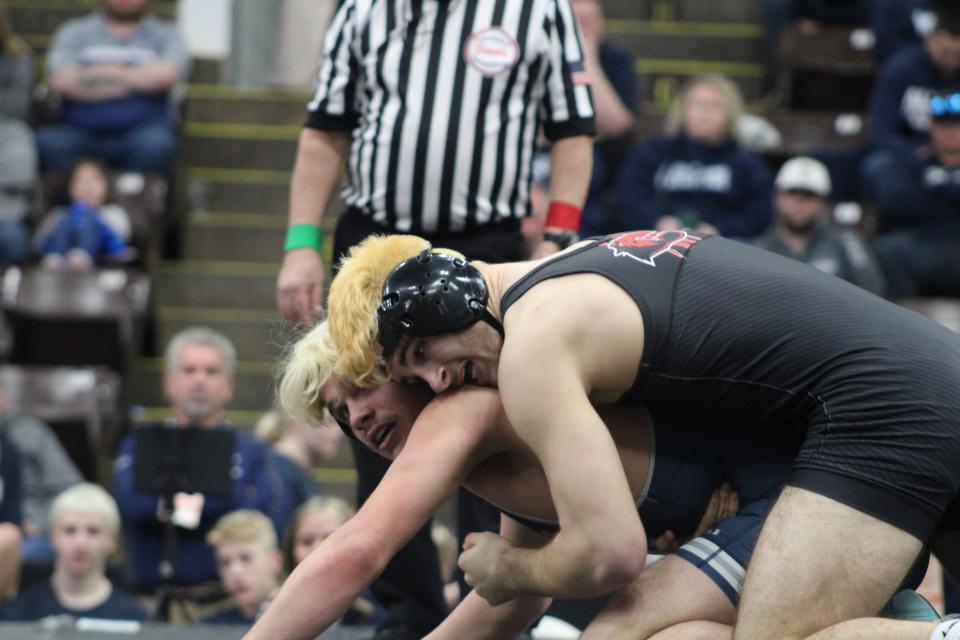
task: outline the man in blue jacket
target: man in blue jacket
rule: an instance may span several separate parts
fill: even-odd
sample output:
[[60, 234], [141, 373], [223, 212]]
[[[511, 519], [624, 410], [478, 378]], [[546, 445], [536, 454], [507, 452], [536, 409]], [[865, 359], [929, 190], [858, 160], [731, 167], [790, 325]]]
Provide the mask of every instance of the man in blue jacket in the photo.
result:
[[[176, 528], [178, 555], [170, 582], [180, 585], [191, 585], [216, 580], [218, 575], [214, 556], [204, 539], [218, 518], [236, 509], [255, 509], [270, 515], [278, 530], [282, 530], [290, 509], [282, 503], [287, 493], [269, 449], [245, 430], [237, 429], [231, 475], [234, 484], [233, 495], [227, 499], [209, 497], [198, 494], [177, 494], [172, 505], [156, 495], [136, 491], [134, 487], [134, 470], [137, 464], [133, 436], [128, 436], [122, 443], [115, 461], [114, 490], [121, 513], [133, 583], [138, 589], [147, 590], [161, 583], [159, 568], [164, 552], [164, 528], [168, 519], [172, 519]], [[224, 410], [233, 397], [236, 355], [233, 345], [225, 336], [206, 328], [188, 328], [175, 335], [167, 348], [164, 391], [174, 413], [167, 421], [170, 425], [209, 427], [228, 426]]]

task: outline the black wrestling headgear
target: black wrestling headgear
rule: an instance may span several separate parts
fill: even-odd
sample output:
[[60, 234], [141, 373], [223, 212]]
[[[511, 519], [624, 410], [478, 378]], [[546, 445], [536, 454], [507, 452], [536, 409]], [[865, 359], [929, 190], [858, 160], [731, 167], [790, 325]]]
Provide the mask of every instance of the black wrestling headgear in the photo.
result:
[[480, 271], [463, 258], [424, 250], [418, 256], [408, 259], [395, 268], [385, 282], [378, 311], [379, 333], [378, 339], [384, 350], [384, 357], [388, 357], [405, 336], [426, 337], [459, 331], [469, 327], [482, 318], [503, 335], [502, 325], [486, 309], [488, 294], [486, 283]]

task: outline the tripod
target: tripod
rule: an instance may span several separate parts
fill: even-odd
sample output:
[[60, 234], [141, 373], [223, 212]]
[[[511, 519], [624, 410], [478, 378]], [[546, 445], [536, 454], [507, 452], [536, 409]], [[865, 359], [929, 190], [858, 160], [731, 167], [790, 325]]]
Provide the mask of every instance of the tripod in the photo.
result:
[[227, 498], [233, 494], [233, 485], [230, 474], [236, 435], [229, 427], [182, 427], [159, 424], [140, 427], [135, 434], [134, 457], [134, 486], [137, 491], [154, 494], [163, 499], [169, 513], [163, 523], [163, 550], [158, 565], [160, 584], [157, 590], [153, 619], [160, 621], [169, 621], [171, 604], [180, 589], [175, 583], [179, 546], [177, 527], [173, 519], [175, 496], [179, 493], [194, 493]]

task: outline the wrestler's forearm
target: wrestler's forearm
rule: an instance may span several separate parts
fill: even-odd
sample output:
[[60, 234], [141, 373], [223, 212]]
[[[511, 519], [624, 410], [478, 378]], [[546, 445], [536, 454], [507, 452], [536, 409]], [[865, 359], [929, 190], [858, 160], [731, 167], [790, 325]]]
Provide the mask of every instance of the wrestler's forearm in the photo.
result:
[[493, 607], [472, 590], [448, 617], [424, 640], [507, 640], [518, 637], [550, 606], [551, 599], [532, 596], [522, 596], [506, 603]]
[[[527, 549], [514, 547], [504, 553], [502, 571], [512, 592], [536, 596], [558, 598], [586, 598], [600, 596], [627, 585], [635, 577], [634, 562], [622, 564], [622, 572], [619, 563], [602, 560], [599, 552], [591, 551], [590, 545], [572, 540], [573, 536], [565, 538], [562, 532], [548, 545], [540, 549]], [[643, 552], [635, 554], [643, 559]]]
[[287, 640], [310, 640], [339, 620], [364, 589], [379, 573], [382, 567], [369, 560], [369, 555], [359, 547], [342, 544], [318, 548], [300, 564], [287, 580], [264, 614], [246, 636], [244, 640], [274, 640], [280, 638]]

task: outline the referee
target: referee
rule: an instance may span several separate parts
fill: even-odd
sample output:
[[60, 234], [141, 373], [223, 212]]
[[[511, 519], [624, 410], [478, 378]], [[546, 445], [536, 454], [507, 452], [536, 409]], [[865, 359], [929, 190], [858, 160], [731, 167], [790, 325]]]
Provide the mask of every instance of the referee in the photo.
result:
[[[532, 158], [541, 134], [551, 145], [550, 203], [544, 235], [534, 254], [546, 255], [574, 242], [591, 173], [594, 110], [574, 15], [568, 0], [344, 0], [327, 34], [317, 85], [299, 141], [290, 194], [289, 225], [277, 291], [278, 308], [286, 319], [307, 325], [321, 309], [325, 273], [320, 254], [320, 225], [345, 162], [349, 179], [341, 194], [348, 207], [335, 226], [334, 254], [337, 258], [371, 233], [416, 233], [438, 246], [459, 250], [471, 259], [496, 263], [526, 258], [520, 223], [530, 212]], [[393, 560], [374, 590], [392, 614], [378, 638], [421, 637], [444, 613], [435, 551], [426, 528]], [[387, 463], [362, 447], [355, 447], [360, 500], [374, 489]]]

